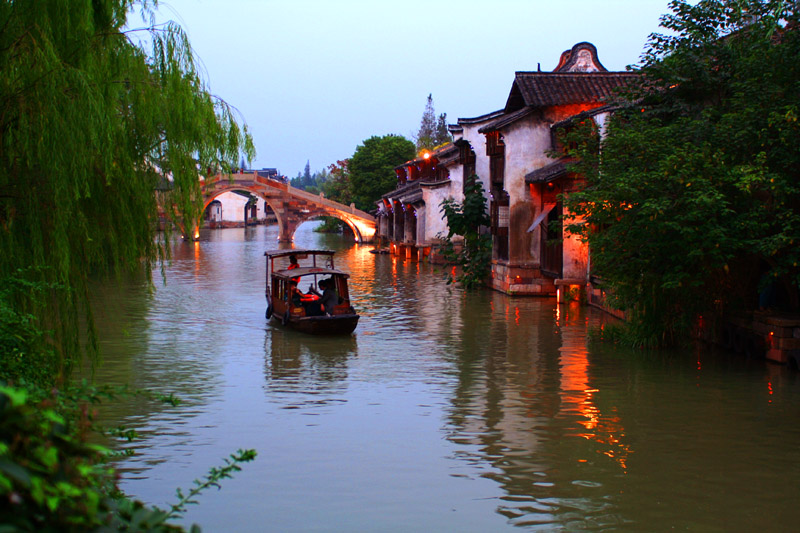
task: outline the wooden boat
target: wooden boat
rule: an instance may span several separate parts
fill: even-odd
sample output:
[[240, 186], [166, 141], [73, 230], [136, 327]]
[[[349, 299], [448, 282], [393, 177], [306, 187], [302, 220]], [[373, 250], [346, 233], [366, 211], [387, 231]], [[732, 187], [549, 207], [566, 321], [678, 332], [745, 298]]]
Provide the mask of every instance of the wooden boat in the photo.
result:
[[[348, 284], [348, 274], [334, 267], [333, 250], [319, 250], [292, 249], [266, 251], [266, 294], [267, 304], [266, 317], [272, 321], [305, 333], [314, 334], [351, 334], [355, 329], [360, 318], [350, 303]], [[335, 291], [335, 299], [332, 295], [324, 296], [321, 290], [326, 285]], [[321, 303], [324, 299], [335, 304], [330, 309], [322, 310]]]

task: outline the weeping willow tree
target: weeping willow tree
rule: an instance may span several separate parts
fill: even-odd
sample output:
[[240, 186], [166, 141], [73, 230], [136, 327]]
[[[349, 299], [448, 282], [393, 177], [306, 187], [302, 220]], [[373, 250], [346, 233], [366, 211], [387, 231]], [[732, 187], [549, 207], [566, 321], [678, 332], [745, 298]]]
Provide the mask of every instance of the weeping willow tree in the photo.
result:
[[[87, 327], [89, 352], [95, 349], [87, 280], [90, 276], [119, 274], [142, 269], [149, 274], [153, 265], [167, 256], [166, 240], [155, 237], [160, 209], [188, 226], [200, 217], [202, 206], [199, 173], [229, 170], [243, 153], [250, 161], [255, 153], [246, 127], [239, 126], [232, 107], [212, 96], [198, 71], [186, 35], [173, 23], [155, 25], [155, 0], [0, 0], [0, 284], [0, 377], [28, 372], [34, 367], [56, 378], [67, 373], [81, 351], [81, 327]], [[127, 17], [141, 20], [143, 29], [132, 29]], [[156, 189], [165, 190], [157, 202]]]

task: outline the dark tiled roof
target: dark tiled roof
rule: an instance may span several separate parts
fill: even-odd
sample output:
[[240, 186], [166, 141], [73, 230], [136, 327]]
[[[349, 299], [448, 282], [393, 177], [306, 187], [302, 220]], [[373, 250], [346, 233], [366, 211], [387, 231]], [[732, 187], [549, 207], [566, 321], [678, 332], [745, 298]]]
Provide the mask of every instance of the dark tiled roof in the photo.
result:
[[517, 72], [505, 109], [506, 113], [518, 110], [523, 107], [545, 107], [585, 103], [601, 103], [611, 98], [617, 89], [627, 86], [640, 77], [636, 74], [617, 72]]
[[389, 199], [396, 199], [408, 193], [414, 189], [419, 189], [419, 181], [415, 180], [400, 187], [383, 195], [382, 194], [382, 198]]
[[522, 118], [538, 112], [537, 108], [529, 107], [525, 107], [515, 111], [504, 114], [497, 119], [491, 122], [485, 126], [479, 129], [479, 133], [486, 133], [497, 130]]
[[525, 175], [525, 183], [544, 183], [552, 181], [567, 174], [568, 170], [564, 160], [558, 160]]
[[409, 192], [398, 199], [404, 204], [409, 204], [413, 205], [422, 203], [423, 197], [423, 193], [421, 189], [417, 187], [417, 189]]
[[459, 125], [471, 125], [486, 121], [491, 120], [503, 114], [503, 109], [495, 111], [476, 117], [472, 118], [459, 118], [457, 121]]
[[449, 143], [435, 152], [434, 155], [438, 160], [440, 164], [445, 164], [451, 162], [452, 159], [459, 157], [460, 153], [458, 146], [454, 143]]

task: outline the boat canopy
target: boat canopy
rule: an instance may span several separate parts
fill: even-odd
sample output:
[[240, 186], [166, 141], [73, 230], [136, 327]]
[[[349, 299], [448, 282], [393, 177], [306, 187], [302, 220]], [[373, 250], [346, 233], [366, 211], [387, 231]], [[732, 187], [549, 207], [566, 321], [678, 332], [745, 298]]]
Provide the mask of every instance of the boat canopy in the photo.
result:
[[278, 250], [269, 250], [264, 253], [265, 256], [272, 258], [288, 257], [293, 255], [298, 259], [304, 259], [311, 255], [322, 255], [333, 256], [336, 251], [317, 249], [282, 249]]
[[311, 275], [319, 275], [323, 276], [328, 275], [335, 276], [350, 277], [347, 273], [336, 269], [317, 267], [301, 267], [294, 269], [283, 269], [272, 272], [273, 277], [285, 279], [296, 278]]

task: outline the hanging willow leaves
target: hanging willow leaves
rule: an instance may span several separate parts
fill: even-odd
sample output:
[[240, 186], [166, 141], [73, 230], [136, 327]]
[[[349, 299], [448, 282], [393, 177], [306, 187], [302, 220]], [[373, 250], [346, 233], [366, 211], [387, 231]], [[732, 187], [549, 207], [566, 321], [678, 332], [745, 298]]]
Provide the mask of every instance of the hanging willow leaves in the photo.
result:
[[[86, 277], [96, 274], [117, 274], [142, 268], [149, 273], [154, 262], [166, 257], [165, 241], [155, 237], [160, 210], [186, 226], [197, 220], [202, 209], [199, 172], [229, 170], [244, 152], [250, 160], [255, 154], [249, 133], [238, 125], [232, 109], [224, 102], [211, 96], [196, 68], [187, 37], [176, 24], [153, 25], [155, 2], [124, 0], [2, 0], [0, 8], [0, 279], [22, 278], [41, 287], [40, 291], [17, 291], [7, 297], [14, 311], [36, 317], [56, 360], [65, 371], [79, 350], [78, 323], [87, 318], [91, 350], [93, 334]], [[133, 13], [150, 22], [144, 30], [126, 31], [126, 19]]]

